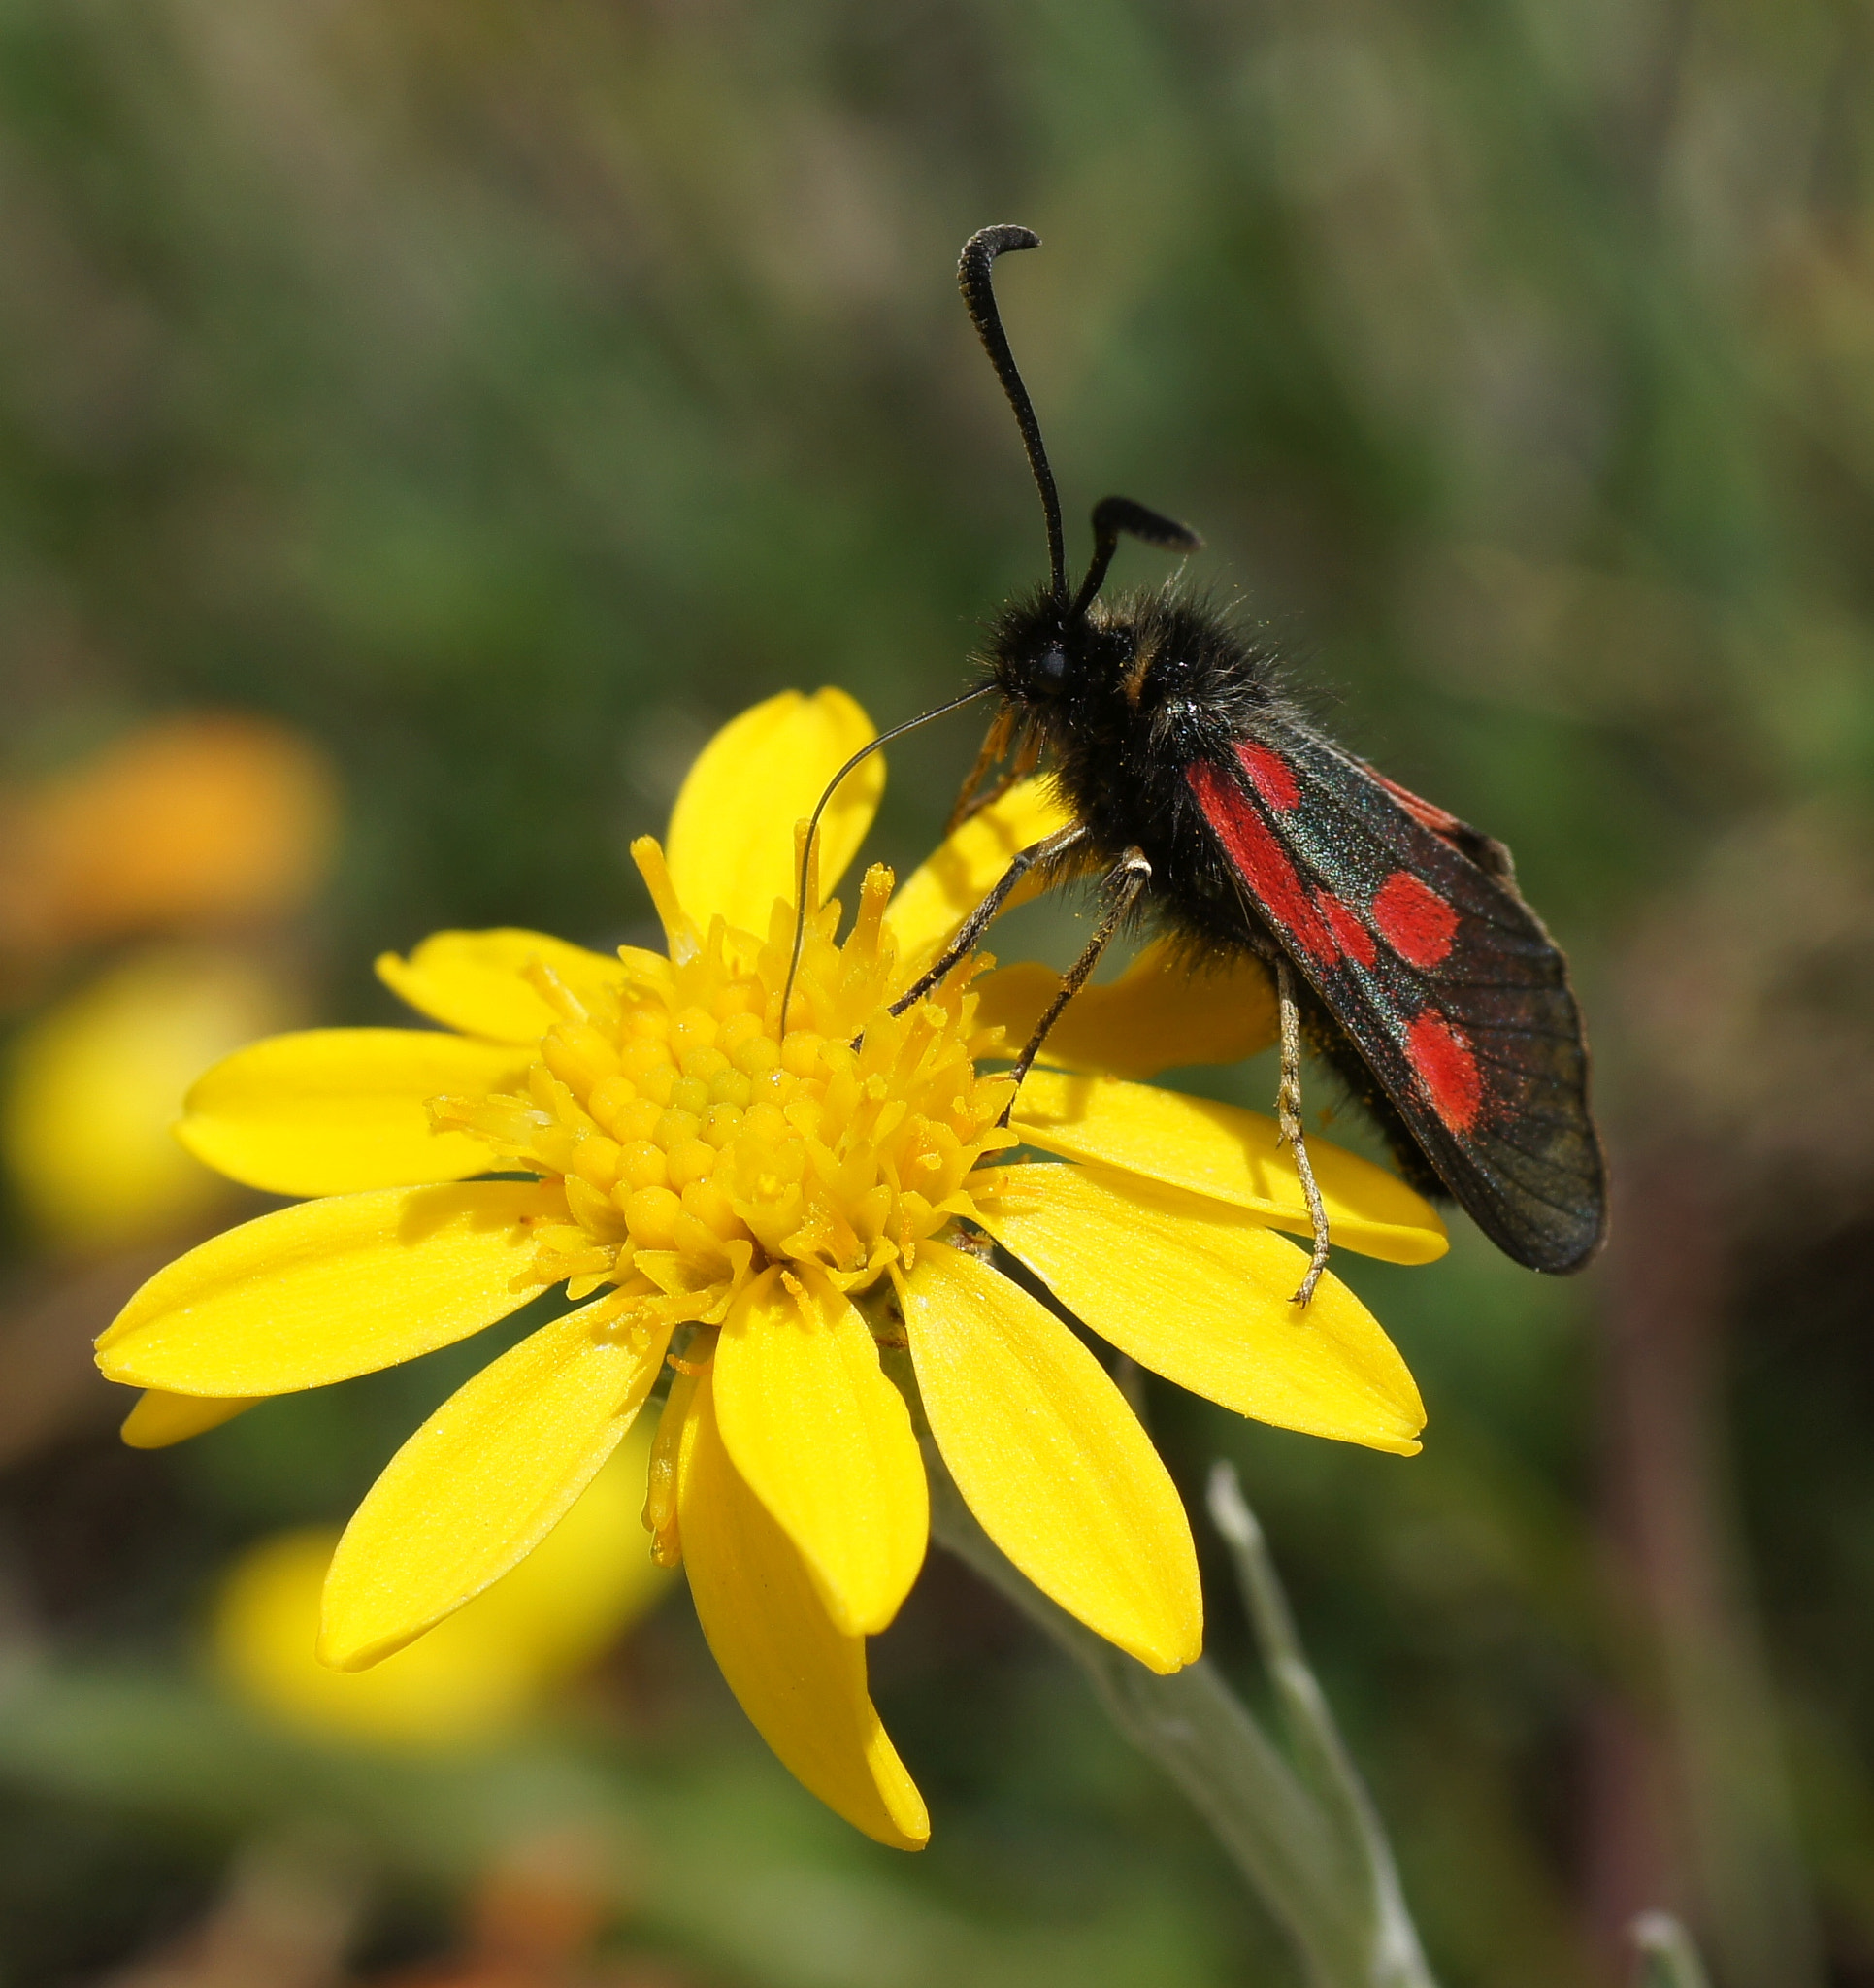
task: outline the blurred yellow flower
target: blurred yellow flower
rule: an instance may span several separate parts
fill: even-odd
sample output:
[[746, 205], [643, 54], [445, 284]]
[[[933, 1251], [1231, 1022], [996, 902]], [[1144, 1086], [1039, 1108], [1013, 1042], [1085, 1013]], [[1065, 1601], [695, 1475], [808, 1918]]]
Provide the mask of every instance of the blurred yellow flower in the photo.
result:
[[287, 910], [308, 894], [328, 861], [337, 822], [337, 786], [323, 754], [297, 735], [265, 720], [231, 714], [196, 714], [150, 724], [61, 775], [30, 786], [0, 790], [0, 958], [52, 953], [75, 944], [139, 931], [219, 924]]
[[[1083, 1322], [1141, 1364], [1245, 1415], [1406, 1454], [1416, 1449], [1423, 1410], [1408, 1372], [1375, 1321], [1335, 1277], [1296, 1309], [1307, 1211], [1271, 1120], [1109, 1077], [1037, 1072], [1001, 1133], [1009, 1080], [975, 1068], [1007, 1046], [980, 1011], [970, 965], [902, 1016], [890, 1003], [952, 936], [1014, 849], [1059, 820], [1043, 784], [1026, 781], [964, 827], [894, 897], [888, 870], [868, 873], [848, 937], [816, 884], [786, 1035], [779, 1014], [794, 923], [793, 826], [872, 727], [850, 698], [778, 696], [735, 719], [703, 752], [675, 804], [667, 852], [648, 837], [635, 845], [669, 948], [605, 957], [532, 932], [442, 933], [379, 971], [406, 1001], [452, 1033], [321, 1031], [261, 1043], [211, 1071], [191, 1092], [182, 1135], [194, 1153], [252, 1186], [319, 1198], [228, 1232], [157, 1274], [98, 1342], [107, 1375], [153, 1391], [131, 1418], [135, 1441], [186, 1433], [247, 1402], [392, 1365], [476, 1332], [562, 1281], [576, 1304], [463, 1386], [393, 1458], [345, 1533], [325, 1586], [321, 1651], [348, 1669], [399, 1650], [537, 1548], [613, 1450], [668, 1364], [674, 1373], [651, 1462], [645, 1517], [661, 1559], [682, 1559], [709, 1646], [751, 1720], [804, 1784], [879, 1841], [916, 1848], [929, 1835], [925, 1807], [868, 1698], [864, 1638], [889, 1623], [920, 1569], [929, 1528], [919, 1415], [978, 1519], [1014, 1564], [1067, 1610], [1160, 1673], [1200, 1653], [1202, 1607], [1190, 1528], [1170, 1478], [1112, 1380], [1080, 1339], [985, 1258], [987, 1236], [1028, 1265]], [[1082, 1062], [1116, 1017], [1157, 1044], [1160, 1068], [1218, 1052], [1233, 1006], [1150, 958], [1091, 1003], [1061, 1053]], [[1335, 1239], [1396, 1262], [1427, 1262], [1446, 1247], [1436, 1215], [1400, 1181], [1346, 1153], [1313, 1147]], [[819, 853], [837, 879], [869, 831], [884, 777], [876, 755], [846, 782], [824, 817]], [[1250, 976], [1228, 975], [1248, 1026], [1267, 1024]], [[1018, 1139], [1069, 1163], [993, 1164]]]
[[[224, 926], [289, 909], [310, 891], [329, 859], [337, 816], [336, 783], [321, 752], [289, 731], [264, 720], [229, 714], [195, 714], [146, 725], [56, 777], [0, 789], [0, 1003], [38, 985], [58, 954], [73, 946], [143, 933]], [[225, 937], [215, 943], [176, 941], [123, 957], [30, 1023], [9, 1047], [0, 1082], [0, 1157], [36, 1229], [56, 1247], [97, 1250], [131, 1244], [202, 1220], [226, 1199], [226, 1186], [178, 1145], [171, 1133], [186, 1087], [206, 1063], [287, 1021], [298, 1005], [278, 966], [237, 949]]]
[[22, 1030], [8, 1048], [0, 1097], [0, 1157], [35, 1227], [55, 1246], [105, 1249], [148, 1240], [209, 1216], [229, 1195], [225, 1181], [179, 1145], [173, 1131], [186, 1089], [205, 1065], [286, 1020], [294, 1005], [275, 975], [240, 952], [218, 947], [168, 945], [138, 952], [112, 967]]
[[276, 1535], [247, 1549], [227, 1572], [214, 1607], [211, 1631], [217, 1669], [243, 1697], [300, 1728], [394, 1746], [436, 1748], [477, 1743], [512, 1731], [550, 1688], [600, 1657], [662, 1594], [671, 1576], [644, 1555], [640, 1518], [651, 1436], [641, 1426], [630, 1433], [557, 1526], [529, 1557], [417, 1641], [362, 1673], [325, 1667], [315, 1656], [321, 1589], [340, 1536], [337, 1530], [311, 1529]]

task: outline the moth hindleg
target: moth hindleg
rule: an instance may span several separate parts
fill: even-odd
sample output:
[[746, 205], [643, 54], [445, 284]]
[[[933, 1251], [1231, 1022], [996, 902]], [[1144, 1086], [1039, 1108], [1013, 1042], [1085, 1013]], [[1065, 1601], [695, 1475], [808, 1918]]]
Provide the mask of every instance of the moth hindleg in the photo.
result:
[[1308, 1271], [1292, 1301], [1305, 1308], [1328, 1265], [1330, 1245], [1328, 1221], [1306, 1146], [1301, 1115], [1300, 1059], [1301, 1051], [1300, 1014], [1293, 980], [1294, 970], [1286, 957], [1278, 956], [1274, 961], [1280, 1031], [1280, 1076], [1277, 1097], [1277, 1116], [1280, 1139], [1292, 1149], [1310, 1218], [1313, 1245]]

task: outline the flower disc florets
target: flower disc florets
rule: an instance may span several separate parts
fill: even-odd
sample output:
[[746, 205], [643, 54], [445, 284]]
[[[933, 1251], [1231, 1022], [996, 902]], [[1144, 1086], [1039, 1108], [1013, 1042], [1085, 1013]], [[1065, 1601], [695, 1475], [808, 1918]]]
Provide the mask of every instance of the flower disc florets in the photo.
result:
[[837, 944], [840, 906], [833, 901], [809, 917], [783, 1030], [781, 1006], [793, 945], [794, 908], [777, 902], [765, 944], [715, 917], [703, 936], [676, 902], [659, 845], [647, 838], [633, 848], [668, 930], [670, 957], [625, 948], [625, 977], [612, 988], [577, 994], [543, 964], [530, 977], [561, 1018], [544, 1036], [524, 1093], [436, 1100], [435, 1125], [475, 1133], [508, 1162], [560, 1183], [565, 1202], [538, 1218], [532, 1281], [567, 1280], [575, 1299], [614, 1284], [620, 1307], [663, 1323], [720, 1324], [745, 1282], [772, 1265], [812, 1266], [849, 1296], [871, 1289], [894, 1263], [908, 1273], [919, 1242], [974, 1209], [963, 1183], [982, 1154], [1013, 1142], [995, 1122], [1010, 1093], [1007, 1079], [975, 1074], [974, 997], [963, 973], [899, 1016], [890, 1012], [896, 951], [883, 916], [894, 879], [882, 864], [866, 874], [853, 932]]

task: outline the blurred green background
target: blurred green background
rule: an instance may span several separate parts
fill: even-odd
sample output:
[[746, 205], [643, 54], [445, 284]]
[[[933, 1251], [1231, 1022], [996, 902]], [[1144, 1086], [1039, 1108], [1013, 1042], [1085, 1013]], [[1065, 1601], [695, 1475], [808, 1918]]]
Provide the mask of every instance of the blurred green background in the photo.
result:
[[[1346, 742], [1510, 844], [1587, 1001], [1618, 1181], [1616, 1244], [1579, 1282], [1540, 1282], [1464, 1234], [1431, 1271], [1347, 1266], [1413, 1361], [1431, 1413], [1425, 1456], [1407, 1464], [1243, 1424], [1162, 1389], [1154, 1427], [1192, 1501], [1212, 1456], [1236, 1460], [1394, 1838], [1444, 1981], [1582, 1988], [1626, 1979], [1625, 1920], [1662, 1903], [1693, 1920], [1722, 1988], [1874, 1983], [1874, 13], [1857, 0], [0, 0], [0, 768], [21, 823], [57, 780], [153, 722], [207, 710], [275, 720], [334, 766], [343, 812], [324, 883], [69, 921], [0, 916], [0, 982], [16, 1096], [54, 1021], [159, 939], [237, 962], [216, 1027], [394, 1019], [369, 961], [438, 927], [515, 922], [610, 945], [648, 919], [624, 845], [662, 822], [686, 760], [718, 721], [779, 687], [843, 683], [885, 724], [953, 692], [983, 619], [1042, 566], [1041, 531], [1011, 426], [953, 289], [957, 247], [986, 221], [1023, 220], [1047, 248], [1003, 265], [1002, 296], [1070, 510], [1121, 489], [1203, 530], [1195, 572], [1295, 648]], [[172, 1452], [125, 1451], [83, 1344], [150, 1265], [242, 1208], [188, 1201], [142, 1237], [49, 1214], [32, 1139], [15, 1134], [0, 1295], [0, 1984], [386, 1979], [452, 1953], [450, 1980], [912, 1988], [955, 1980], [1200, 1988], [1293, 1980], [1290, 1960], [1174, 1793], [1110, 1735], [1079, 1681], [955, 1567], [937, 1561], [873, 1660], [880, 1706], [934, 1806], [934, 1847], [901, 1860], [845, 1833], [771, 1762], [720, 1685], [679, 1591], [603, 1666], [497, 1740], [421, 1757], [293, 1735], [212, 1683], [203, 1626], [228, 1556], [283, 1524], [335, 1524], [458, 1369], [449, 1358], [258, 1412]], [[488, 1900], [576, 1837], [597, 1872], [532, 1973], [498, 1973]], [[976, 742], [961, 719], [897, 746], [877, 851], [904, 863], [930, 843]], [[1242, 1625], [1209, 1538], [1213, 1647], [1255, 1687]], [[114, 1136], [72, 1108], [66, 1165], [109, 1167]], [[1061, 910], [1008, 935], [1065, 954], [1075, 929]], [[1269, 1071], [1191, 1077], [1266, 1107]]]

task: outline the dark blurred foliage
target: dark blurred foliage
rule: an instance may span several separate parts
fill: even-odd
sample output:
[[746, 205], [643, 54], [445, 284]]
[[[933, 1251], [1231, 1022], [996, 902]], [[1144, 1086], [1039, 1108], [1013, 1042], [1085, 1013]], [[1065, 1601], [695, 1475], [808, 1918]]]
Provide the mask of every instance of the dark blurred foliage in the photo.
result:
[[[1250, 1427], [1155, 1391], [1157, 1430], [1188, 1489], [1219, 1450], [1237, 1458], [1392, 1830], [1442, 1979], [1576, 1988], [1618, 1978], [1625, 1915], [1671, 1903], [1700, 1925], [1722, 1988], [1874, 1981], [1874, 1361], [1864, 1328], [1874, 1257], [1874, 15], [1854, 0], [799, 0], [784, 8], [717, 1], [2, 0], [0, 34], [0, 566], [9, 772], [33, 773], [150, 713], [208, 705], [285, 718], [337, 756], [352, 809], [341, 878], [319, 915], [328, 1019], [389, 1018], [368, 961], [434, 927], [515, 921], [607, 944], [646, 917], [623, 843], [661, 820], [688, 756], [715, 722], [779, 686], [844, 683], [885, 723], [953, 690], [980, 619], [1040, 566], [1041, 534], [1010, 427], [949, 282], [958, 244], [990, 219], [1032, 223], [1048, 247], [1003, 266], [1005, 311], [1073, 509], [1114, 488], [1198, 523], [1212, 548], [1193, 570], [1288, 640], [1347, 741], [1510, 843], [1586, 993], [1622, 1192], [1615, 1250], [1576, 1285], [1542, 1285], [1465, 1236], [1435, 1270], [1351, 1268], [1419, 1372], [1432, 1416], [1425, 1457], [1408, 1465]], [[424, 1369], [261, 1411], [175, 1454], [115, 1452], [101, 1408], [14, 1449], [6, 1574], [23, 1695], [0, 1722], [0, 1979], [74, 1982], [224, 1914], [236, 1843], [291, 1839], [306, 1814], [363, 1860], [360, 1967], [433, 1955], [497, 1833], [467, 1824], [512, 1783], [617, 1811], [641, 1847], [650, 1945], [729, 1980], [1260, 1982], [1286, 1965], [1176, 1797], [1106, 1734], [1081, 1689], [947, 1565], [874, 1652], [881, 1705], [934, 1803], [937, 1846], [914, 1864], [846, 1839], [758, 1755], [674, 1604], [561, 1734], [457, 1784], [401, 1768], [345, 1773], [252, 1735], [184, 1681], [193, 1611], [221, 1553], [268, 1524], [341, 1515], [446, 1376]], [[902, 862], [929, 841], [973, 744], [955, 723], [900, 746], [878, 846]], [[1267, 1070], [1194, 1077], [1266, 1104]], [[1220, 1577], [1212, 1646], [1246, 1654]]]

